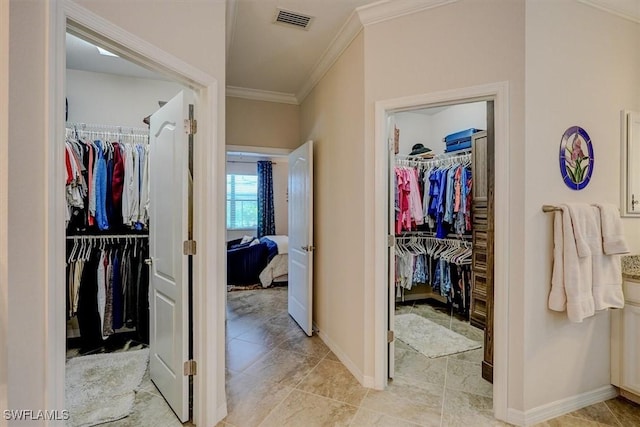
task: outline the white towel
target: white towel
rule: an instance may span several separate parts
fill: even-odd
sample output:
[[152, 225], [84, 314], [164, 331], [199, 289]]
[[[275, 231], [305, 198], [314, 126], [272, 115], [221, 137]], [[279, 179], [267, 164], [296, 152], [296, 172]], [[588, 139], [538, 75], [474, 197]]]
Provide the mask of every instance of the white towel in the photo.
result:
[[548, 308], [555, 311], [567, 311], [568, 318], [573, 322], [581, 322], [585, 318], [593, 315], [595, 311], [590, 280], [586, 280], [591, 274], [591, 257], [579, 257], [570, 213], [568, 205], [561, 205], [559, 211], [554, 214], [554, 253], [551, 290], [548, 301]]
[[571, 218], [577, 251], [579, 257], [587, 257], [593, 255], [594, 252], [602, 251], [602, 236], [600, 228], [599, 212], [595, 206], [583, 203], [567, 204]]
[[554, 212], [553, 237], [554, 244], [553, 255], [553, 263], [551, 285], [551, 290], [549, 295], [548, 304], [549, 309], [562, 312], [566, 310], [567, 298], [564, 283], [564, 246], [563, 223], [563, 214], [561, 210]]
[[629, 253], [629, 249], [625, 240], [622, 227], [622, 223], [617, 206], [610, 204], [596, 204], [596, 205], [600, 211], [600, 216], [602, 233], [602, 237], [604, 253], [608, 255]]

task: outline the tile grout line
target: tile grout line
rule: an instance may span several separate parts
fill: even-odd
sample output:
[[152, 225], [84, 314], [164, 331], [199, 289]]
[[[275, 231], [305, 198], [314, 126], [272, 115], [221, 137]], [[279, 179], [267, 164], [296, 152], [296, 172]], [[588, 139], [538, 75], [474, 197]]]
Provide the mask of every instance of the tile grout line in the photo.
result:
[[443, 427], [444, 421], [444, 413], [446, 394], [447, 386], [446, 388], [447, 382], [449, 363], [449, 356], [446, 357], [445, 366], [445, 375], [443, 383], [443, 391], [441, 409], [441, 414], [440, 427]]
[[356, 419], [358, 414], [362, 409], [367, 409], [363, 407], [362, 404], [365, 400], [369, 394], [370, 388], [367, 388], [364, 396], [360, 403], [357, 407], [357, 410], [354, 416], [349, 423], [347, 427], [352, 427], [353, 425], [354, 420]]
[[321, 358], [316, 365], [299, 381], [293, 386], [291, 388], [290, 392], [284, 397], [282, 401], [277, 404], [265, 417], [259, 424], [258, 426], [259, 426], [263, 425], [264, 421], [266, 421], [273, 412], [277, 409], [290, 397], [293, 392], [297, 390], [302, 392], [302, 390], [297, 389], [297, 387], [302, 381], [308, 377], [315, 368], [319, 365], [322, 360]]
[[[444, 423], [444, 416], [445, 404], [447, 385], [447, 380], [449, 373], [448, 374], [450, 356], [446, 356], [445, 365], [445, 377], [443, 383], [443, 391], [441, 407], [441, 412], [440, 427], [443, 427]], [[452, 330], [453, 320], [453, 307], [451, 307], [449, 311], [449, 330]]]
[[604, 402], [603, 402], [608, 411], [612, 414], [616, 422], [621, 426], [623, 426], [622, 422], [621, 421], [618, 417], [609, 406], [606, 401]]
[[263, 420], [262, 419], [258, 425], [258, 427], [263, 425], [264, 423], [269, 417], [272, 413], [282, 405], [284, 401], [286, 401], [296, 388], [291, 388], [291, 389], [283, 399], [265, 416]]

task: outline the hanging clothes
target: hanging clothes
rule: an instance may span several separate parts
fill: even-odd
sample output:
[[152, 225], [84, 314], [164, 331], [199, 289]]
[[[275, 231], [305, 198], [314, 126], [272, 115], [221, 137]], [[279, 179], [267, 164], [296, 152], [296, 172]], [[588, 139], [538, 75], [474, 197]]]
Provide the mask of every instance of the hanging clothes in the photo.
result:
[[133, 142], [111, 141], [107, 139], [98, 139], [92, 140], [78, 137], [77, 132], [68, 131], [65, 146], [66, 189], [67, 209], [67, 231], [73, 233], [91, 231], [113, 230], [117, 231], [136, 230], [144, 230], [148, 228], [149, 188], [148, 170], [149, 154], [149, 145], [143, 142]]
[[[143, 262], [148, 256], [148, 242], [144, 239], [136, 239], [134, 243], [122, 242], [105, 244], [101, 247], [88, 242], [69, 244], [67, 250], [68, 258], [67, 271], [68, 282], [67, 286], [68, 318], [77, 316], [83, 348], [98, 348], [107, 339], [125, 326], [135, 330], [139, 341], [148, 342], [148, 266]], [[73, 249], [80, 244], [80, 249]]]

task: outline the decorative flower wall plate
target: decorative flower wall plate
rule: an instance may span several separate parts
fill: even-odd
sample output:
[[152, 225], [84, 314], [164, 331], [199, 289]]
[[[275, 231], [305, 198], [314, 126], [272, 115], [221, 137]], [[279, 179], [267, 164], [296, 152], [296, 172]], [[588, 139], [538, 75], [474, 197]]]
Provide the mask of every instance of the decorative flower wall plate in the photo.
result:
[[559, 156], [560, 170], [561, 174], [566, 185], [573, 190], [580, 190], [586, 187], [590, 181], [592, 175], [594, 164], [594, 156], [592, 144], [590, 137], [584, 129], [578, 126], [572, 126], [566, 130], [561, 139]]

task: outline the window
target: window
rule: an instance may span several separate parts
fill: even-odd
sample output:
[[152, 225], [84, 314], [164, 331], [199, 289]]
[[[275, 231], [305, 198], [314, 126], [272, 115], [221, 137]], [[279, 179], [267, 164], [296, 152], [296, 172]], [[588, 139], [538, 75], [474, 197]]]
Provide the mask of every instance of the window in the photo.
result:
[[253, 229], [257, 228], [257, 176], [253, 175], [233, 174], [227, 174], [227, 229]]

